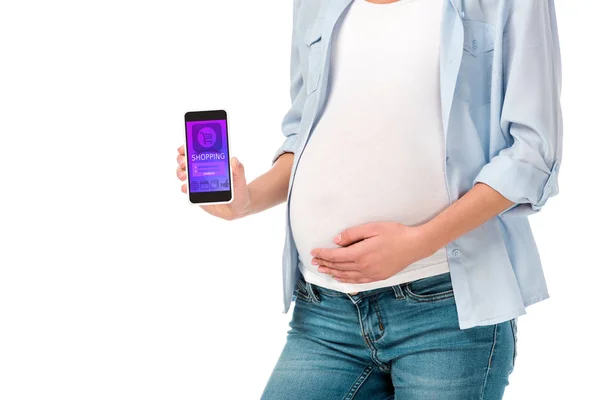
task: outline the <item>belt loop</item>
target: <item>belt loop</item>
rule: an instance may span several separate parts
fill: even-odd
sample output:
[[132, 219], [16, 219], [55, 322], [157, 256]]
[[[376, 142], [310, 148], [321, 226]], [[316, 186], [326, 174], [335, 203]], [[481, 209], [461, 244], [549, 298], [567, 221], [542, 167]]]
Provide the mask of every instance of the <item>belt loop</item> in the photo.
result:
[[395, 294], [395, 298], [398, 300], [401, 300], [405, 298], [405, 295], [403, 290], [402, 287], [403, 284], [396, 284], [398, 285], [393, 285], [392, 287]]
[[320, 303], [320, 298], [318, 294], [318, 291], [310, 282], [306, 281], [306, 288], [308, 293], [312, 300], [318, 303], [319, 301]]

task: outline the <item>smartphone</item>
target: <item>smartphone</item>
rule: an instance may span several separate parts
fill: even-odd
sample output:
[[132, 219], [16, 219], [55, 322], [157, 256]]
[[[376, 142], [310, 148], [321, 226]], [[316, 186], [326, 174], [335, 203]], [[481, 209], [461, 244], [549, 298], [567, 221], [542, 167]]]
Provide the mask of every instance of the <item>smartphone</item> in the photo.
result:
[[185, 149], [187, 165], [187, 177], [189, 202], [193, 204], [225, 204], [233, 201], [233, 194], [232, 175], [230, 161], [227, 115], [226, 110], [208, 110], [206, 111], [192, 111], [185, 113]]

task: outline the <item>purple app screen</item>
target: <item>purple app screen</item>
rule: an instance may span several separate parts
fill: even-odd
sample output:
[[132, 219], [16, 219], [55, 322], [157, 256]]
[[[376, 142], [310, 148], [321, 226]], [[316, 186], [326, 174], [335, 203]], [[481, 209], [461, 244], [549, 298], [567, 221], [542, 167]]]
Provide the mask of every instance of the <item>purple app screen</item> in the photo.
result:
[[226, 126], [226, 120], [213, 120], [211, 121], [194, 121], [186, 122], [187, 152], [189, 171], [189, 188], [190, 192], [230, 191], [229, 170], [229, 161]]

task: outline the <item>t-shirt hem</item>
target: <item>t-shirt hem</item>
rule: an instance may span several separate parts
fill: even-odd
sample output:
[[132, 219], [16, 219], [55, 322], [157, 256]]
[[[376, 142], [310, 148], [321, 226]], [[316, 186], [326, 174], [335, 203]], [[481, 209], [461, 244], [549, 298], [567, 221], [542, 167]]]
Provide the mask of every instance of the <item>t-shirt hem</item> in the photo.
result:
[[392, 286], [450, 272], [448, 262], [445, 261], [440, 263], [422, 267], [408, 271], [404, 274], [401, 273], [384, 280], [364, 284], [355, 284], [339, 282], [332, 278], [328, 279], [324, 276], [318, 275], [307, 269], [300, 262], [298, 266], [305, 280], [310, 283], [333, 290], [345, 293], [361, 292], [380, 288]]

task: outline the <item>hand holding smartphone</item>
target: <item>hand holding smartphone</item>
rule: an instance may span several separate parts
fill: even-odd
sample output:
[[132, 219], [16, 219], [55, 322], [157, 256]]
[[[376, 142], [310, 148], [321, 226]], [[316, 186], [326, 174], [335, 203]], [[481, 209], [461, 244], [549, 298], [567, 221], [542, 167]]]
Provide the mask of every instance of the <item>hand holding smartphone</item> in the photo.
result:
[[232, 202], [234, 196], [229, 151], [229, 140], [227, 120], [227, 114], [225, 110], [211, 110], [207, 111], [193, 111], [185, 113], [185, 143], [189, 202], [193, 204], [227, 204]]

